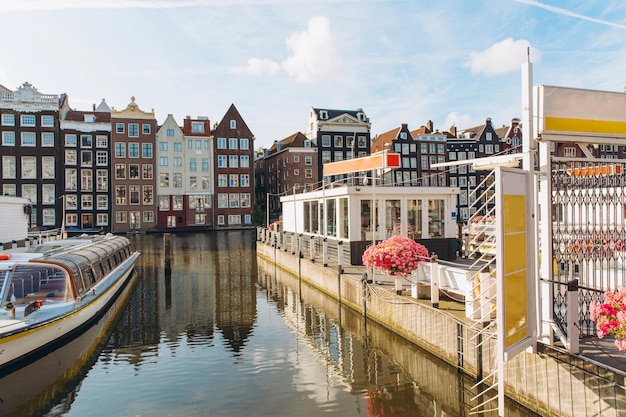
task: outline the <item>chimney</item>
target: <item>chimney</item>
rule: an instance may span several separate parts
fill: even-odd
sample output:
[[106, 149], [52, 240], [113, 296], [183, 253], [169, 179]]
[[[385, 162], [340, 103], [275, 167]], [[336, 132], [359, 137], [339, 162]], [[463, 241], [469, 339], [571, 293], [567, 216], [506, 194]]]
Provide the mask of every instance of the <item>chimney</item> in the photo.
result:
[[450, 128], [450, 133], [455, 137], [457, 137], [457, 127], [454, 125], [453, 124]]
[[426, 126], [428, 130], [428, 133], [432, 133], [433, 131], [433, 122], [430, 120], [429, 119]]
[[96, 109], [96, 104], [94, 103], [93, 102], [92, 107], [93, 111], [97, 110]]

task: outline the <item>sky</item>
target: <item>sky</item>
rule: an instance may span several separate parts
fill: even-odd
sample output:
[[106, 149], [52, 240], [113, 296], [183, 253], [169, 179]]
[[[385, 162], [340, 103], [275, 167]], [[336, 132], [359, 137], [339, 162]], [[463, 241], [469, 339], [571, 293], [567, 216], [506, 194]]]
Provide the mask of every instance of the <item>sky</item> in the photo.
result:
[[372, 137], [407, 123], [412, 130], [432, 121], [436, 130], [447, 131], [453, 125], [460, 129], [476, 126], [491, 118], [496, 128], [521, 115], [521, 67], [530, 48], [534, 84], [623, 92], [626, 84], [626, 3], [622, 0], [557, 1], [507, 0], [0, 0], [0, 84], [14, 91], [26, 81], [45, 94], [68, 94], [71, 108], [88, 110], [103, 99], [116, 110], [124, 110], [133, 96], [142, 111], [154, 110], [159, 124], [171, 113], [181, 126], [185, 117], [208, 116], [212, 124], [219, 122], [233, 103], [255, 136], [255, 148], [266, 147], [299, 131], [305, 133], [310, 107], [349, 110], [362, 108], [372, 123]]

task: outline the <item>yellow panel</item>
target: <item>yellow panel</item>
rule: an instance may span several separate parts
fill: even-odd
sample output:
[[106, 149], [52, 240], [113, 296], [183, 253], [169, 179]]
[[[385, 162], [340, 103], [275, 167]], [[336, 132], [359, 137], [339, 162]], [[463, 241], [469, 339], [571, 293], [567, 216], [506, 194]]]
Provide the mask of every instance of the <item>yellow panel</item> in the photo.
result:
[[585, 133], [608, 134], [626, 135], [626, 122], [605, 120], [580, 119], [574, 118], [552, 117], [546, 116], [545, 121], [544, 130], [551, 131], [578, 132]]
[[518, 233], [516, 234], [508, 234], [504, 236], [504, 247], [503, 245], [504, 263], [503, 267], [505, 275], [509, 273], [521, 270], [525, 270], [527, 265], [526, 244], [526, 233]]
[[[523, 195], [507, 195], [505, 194], [503, 198], [504, 205], [503, 222], [504, 232], [505, 234], [513, 232], [521, 232], [526, 231], [526, 197]], [[525, 247], [524, 252], [525, 254]]]
[[527, 304], [528, 306], [528, 296], [526, 282], [526, 270], [504, 277], [505, 319], [505, 348], [509, 348], [516, 343], [529, 336]]

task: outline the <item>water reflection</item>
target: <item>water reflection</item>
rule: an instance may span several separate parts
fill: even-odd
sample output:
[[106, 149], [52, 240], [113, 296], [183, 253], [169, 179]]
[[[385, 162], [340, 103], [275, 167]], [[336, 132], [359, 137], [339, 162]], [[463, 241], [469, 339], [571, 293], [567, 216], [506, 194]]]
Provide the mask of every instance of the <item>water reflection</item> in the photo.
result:
[[[256, 258], [254, 231], [160, 235], [150, 234], [132, 236], [133, 244], [143, 253], [136, 265], [136, 286], [112, 331], [92, 330], [109, 338], [92, 349], [92, 356], [77, 363], [79, 369], [53, 381], [37, 381], [49, 385], [45, 401], [32, 398], [28, 409], [21, 408], [15, 415], [112, 416], [142, 415], [159, 416], [211, 416], [215, 415], [285, 417], [296, 416], [434, 416], [463, 417], [468, 415], [466, 406], [471, 384], [451, 367], [341, 306], [321, 293], [300, 285], [297, 279]], [[9, 382], [0, 379], [0, 397], [15, 410], [18, 395], [4, 390]], [[26, 379], [36, 377], [42, 368], [38, 366], [26, 371]], [[509, 406], [507, 416], [532, 416]]]

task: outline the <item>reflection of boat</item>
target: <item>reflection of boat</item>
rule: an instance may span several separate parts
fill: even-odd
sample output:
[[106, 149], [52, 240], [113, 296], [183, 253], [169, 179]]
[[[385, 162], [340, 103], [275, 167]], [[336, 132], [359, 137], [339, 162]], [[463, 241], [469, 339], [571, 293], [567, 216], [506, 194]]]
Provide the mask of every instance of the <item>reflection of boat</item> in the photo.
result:
[[139, 253], [133, 251], [130, 241], [123, 236], [91, 236], [47, 242], [39, 245], [5, 251], [11, 258], [0, 262], [0, 298], [2, 305], [0, 312], [0, 371], [7, 372], [7, 368], [13, 368], [24, 359], [43, 350], [48, 346], [81, 329], [88, 324], [113, 301], [130, 276]]
[[40, 415], [51, 407], [57, 404], [67, 412], [84, 375], [95, 362], [132, 295], [136, 286], [137, 280], [135, 274], [113, 302], [108, 310], [103, 311], [102, 315], [89, 327], [79, 335], [48, 354], [0, 379], [0, 415], [7, 417], [11, 416]]

